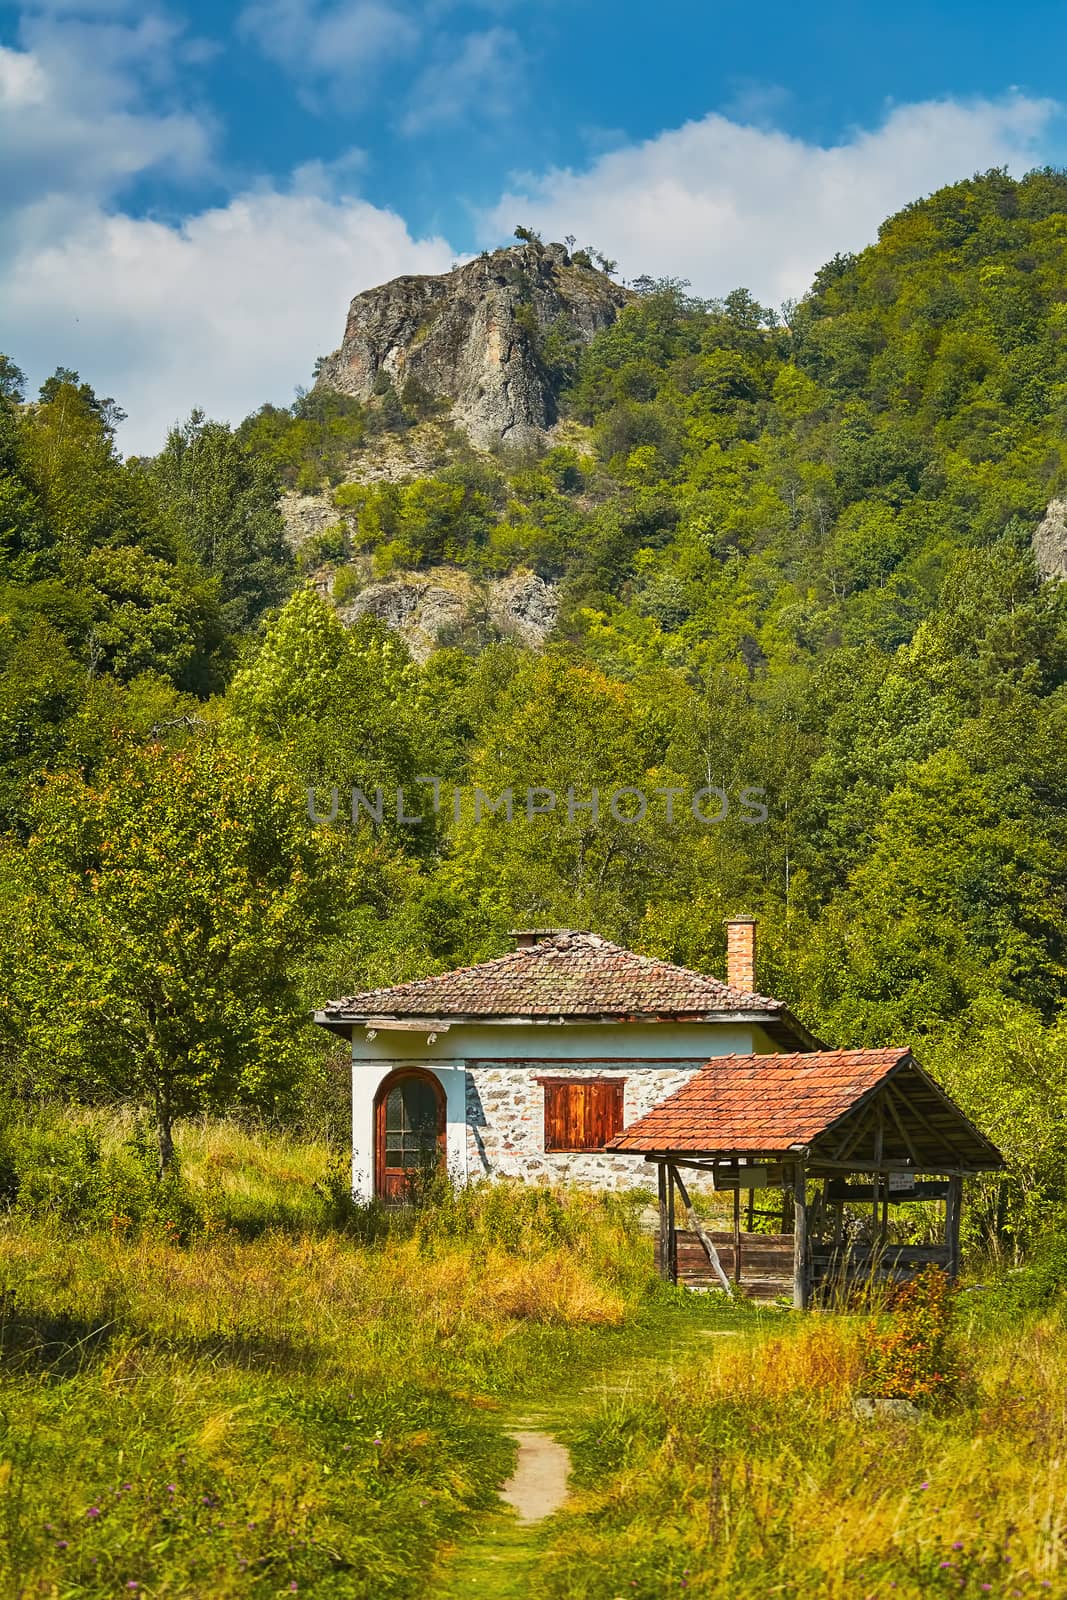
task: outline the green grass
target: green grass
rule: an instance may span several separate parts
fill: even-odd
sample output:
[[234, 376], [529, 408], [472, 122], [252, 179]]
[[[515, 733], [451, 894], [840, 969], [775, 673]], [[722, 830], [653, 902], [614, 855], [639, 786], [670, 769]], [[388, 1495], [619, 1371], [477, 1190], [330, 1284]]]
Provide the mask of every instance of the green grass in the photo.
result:
[[[659, 1600], [662, 1595], [914, 1600], [940, 1595], [1067, 1596], [1067, 1364], [1061, 1251], [961, 1302], [957, 1341], [969, 1377], [954, 1405], [911, 1421], [860, 1422], [851, 1411], [872, 1334], [866, 1317], [766, 1312], [662, 1287], [653, 1276], [651, 1247], [626, 1200], [497, 1184], [438, 1194], [422, 1209], [393, 1218], [349, 1204], [329, 1176], [337, 1158], [331, 1147], [214, 1123], [184, 1132], [182, 1178], [159, 1198], [131, 1124], [56, 1117], [34, 1124], [9, 1122], [2, 1142], [9, 1209], [0, 1224], [0, 1591], [16, 1600], [205, 1600], [309, 1594], [324, 1600], [474, 1600], [534, 1594], [549, 1600]], [[496, 1499], [515, 1455], [508, 1428], [538, 1426], [568, 1444], [573, 1456], [572, 1501], [545, 1524], [523, 1529]]]
[[[438, 1551], [494, 1500], [512, 1454], [497, 1417], [515, 1395], [548, 1391], [560, 1369], [576, 1371], [608, 1349], [626, 1350], [657, 1304], [648, 1247], [625, 1203], [499, 1185], [443, 1195], [425, 1209], [392, 1222], [354, 1209], [340, 1218], [350, 1235], [328, 1225], [329, 1205], [313, 1187], [328, 1169], [329, 1151], [218, 1127], [195, 1130], [183, 1140], [184, 1179], [176, 1192], [195, 1224], [183, 1245], [167, 1217], [110, 1210], [116, 1193], [135, 1200], [124, 1129], [94, 1129], [95, 1142], [55, 1123], [12, 1136], [22, 1186], [0, 1230], [0, 1594], [97, 1598], [136, 1594], [178, 1600], [305, 1593], [331, 1597], [420, 1596]], [[36, 1184], [28, 1162], [59, 1154]]]

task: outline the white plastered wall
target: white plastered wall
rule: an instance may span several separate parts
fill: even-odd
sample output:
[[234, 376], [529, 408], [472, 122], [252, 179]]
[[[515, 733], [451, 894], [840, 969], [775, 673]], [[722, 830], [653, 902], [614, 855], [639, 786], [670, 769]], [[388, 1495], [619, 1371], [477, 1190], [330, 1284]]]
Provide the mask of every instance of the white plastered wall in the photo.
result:
[[[363, 1029], [355, 1029], [352, 1047], [353, 1192], [358, 1199], [369, 1200], [374, 1194], [375, 1097], [387, 1075], [408, 1065], [433, 1072], [446, 1094], [446, 1160], [456, 1182], [484, 1174], [488, 1152], [490, 1169], [539, 1182], [566, 1176], [598, 1185], [648, 1181], [636, 1162], [609, 1156], [544, 1158], [540, 1092], [532, 1080], [547, 1068], [627, 1076], [626, 1121], [630, 1122], [712, 1056], [770, 1051], [776, 1047], [757, 1025], [730, 1022], [565, 1024], [553, 1022], [457, 1025], [434, 1036], [417, 1032], [381, 1029], [370, 1040]], [[489, 1095], [507, 1115], [508, 1131], [482, 1119], [476, 1134], [470, 1107], [488, 1076], [493, 1086]], [[495, 1092], [509, 1078], [525, 1103], [517, 1119], [514, 1115], [515, 1095]], [[532, 1094], [522, 1093], [524, 1077]]]

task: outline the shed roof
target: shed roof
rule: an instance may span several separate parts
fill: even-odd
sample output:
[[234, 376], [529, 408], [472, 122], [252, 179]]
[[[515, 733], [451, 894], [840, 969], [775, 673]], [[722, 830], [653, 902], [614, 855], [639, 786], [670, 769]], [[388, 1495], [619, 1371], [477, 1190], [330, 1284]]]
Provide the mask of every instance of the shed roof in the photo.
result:
[[360, 993], [330, 1002], [316, 1016], [326, 1026], [365, 1021], [370, 1018], [531, 1019], [625, 1019], [660, 1018], [702, 1020], [741, 1015], [779, 1027], [792, 1045], [811, 1041], [782, 1000], [734, 989], [719, 979], [670, 963], [637, 954], [592, 933], [574, 930], [556, 930], [537, 935], [536, 943], [477, 965], [410, 982]]
[[908, 1047], [782, 1054], [732, 1055], [713, 1059], [691, 1079], [613, 1139], [607, 1149], [621, 1153], [786, 1156], [793, 1152], [809, 1152], [814, 1162], [909, 1165], [919, 1170], [992, 1169], [1004, 1165], [1000, 1154], [918, 1064]]

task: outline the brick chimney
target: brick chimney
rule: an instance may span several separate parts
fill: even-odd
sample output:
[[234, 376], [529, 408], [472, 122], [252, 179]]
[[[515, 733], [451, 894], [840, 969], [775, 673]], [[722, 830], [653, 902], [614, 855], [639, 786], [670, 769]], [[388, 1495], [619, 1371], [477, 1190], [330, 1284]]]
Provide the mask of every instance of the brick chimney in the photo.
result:
[[755, 946], [756, 918], [749, 916], [740, 916], [727, 920], [727, 983], [733, 989], [747, 993], [756, 993], [755, 968]]

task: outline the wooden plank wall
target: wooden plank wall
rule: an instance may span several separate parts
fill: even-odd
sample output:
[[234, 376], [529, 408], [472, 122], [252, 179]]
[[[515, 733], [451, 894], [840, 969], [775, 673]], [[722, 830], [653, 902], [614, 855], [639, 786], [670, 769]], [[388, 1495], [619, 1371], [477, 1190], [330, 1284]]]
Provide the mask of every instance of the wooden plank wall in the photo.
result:
[[[754, 1300], [769, 1301], [792, 1294], [793, 1277], [793, 1234], [741, 1234], [741, 1291]], [[929, 1263], [949, 1268], [949, 1249], [944, 1245], [872, 1247], [855, 1245], [848, 1251], [848, 1276], [861, 1281], [869, 1275], [873, 1257], [877, 1262], [878, 1276], [908, 1277]], [[692, 1288], [719, 1288], [718, 1283], [696, 1233], [680, 1229], [677, 1233], [678, 1281]], [[810, 1251], [813, 1285], [840, 1277], [841, 1263], [831, 1245], [816, 1245]], [[711, 1230], [711, 1238], [730, 1282], [736, 1282], [733, 1232]]]

